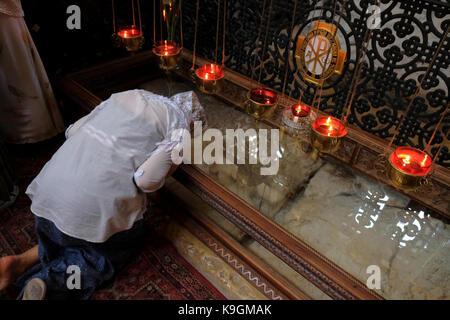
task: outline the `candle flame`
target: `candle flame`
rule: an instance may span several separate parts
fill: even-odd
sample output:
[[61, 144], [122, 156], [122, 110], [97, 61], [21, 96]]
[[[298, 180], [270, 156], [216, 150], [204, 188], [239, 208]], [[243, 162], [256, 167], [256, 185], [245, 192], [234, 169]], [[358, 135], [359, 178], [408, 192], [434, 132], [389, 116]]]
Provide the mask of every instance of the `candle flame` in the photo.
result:
[[123, 38], [131, 38], [131, 37], [140, 35], [140, 31], [134, 28], [130, 28], [132, 29], [125, 29], [118, 32], [118, 35]]
[[327, 136], [331, 136], [333, 130], [333, 126], [331, 124], [331, 117], [328, 117], [326, 122], [325, 125], [330, 127], [327, 128], [329, 129], [328, 130]]
[[428, 155], [425, 155], [425, 156], [422, 162], [421, 161], [421, 166], [424, 167], [425, 167], [427, 158], [428, 158]]
[[331, 136], [331, 134], [333, 130], [333, 126], [329, 126], [328, 133], [328, 134], [326, 135]]
[[167, 10], [163, 9], [163, 13], [164, 21], [166, 21], [166, 11]]
[[403, 166], [405, 166], [411, 163], [410, 160], [410, 155], [399, 155], [399, 158], [401, 158], [403, 163]]

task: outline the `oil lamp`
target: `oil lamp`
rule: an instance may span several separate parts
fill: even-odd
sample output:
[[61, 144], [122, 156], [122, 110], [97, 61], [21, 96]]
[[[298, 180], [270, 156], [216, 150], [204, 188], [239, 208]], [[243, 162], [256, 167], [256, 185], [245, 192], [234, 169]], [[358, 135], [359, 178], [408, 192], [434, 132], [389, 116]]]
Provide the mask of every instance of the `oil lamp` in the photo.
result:
[[132, 25], [133, 26], [124, 26], [119, 28], [119, 32], [117, 34], [119, 41], [119, 45], [126, 49], [127, 51], [134, 52], [142, 48], [143, 42], [144, 44], [144, 39], [143, 34], [136, 26]]
[[431, 173], [433, 165], [432, 164], [432, 158], [425, 152], [412, 147], [399, 147], [392, 153], [391, 153], [388, 159], [389, 164], [387, 172], [392, 183], [397, 187], [402, 189], [409, 190], [417, 188], [424, 179]]
[[[144, 38], [142, 29], [142, 25], [140, 7], [140, 0], [131, 0], [132, 20], [132, 25], [123, 25], [119, 26], [119, 30], [117, 33], [116, 26], [116, 22], [115, 7], [114, 0], [112, 0], [112, 10], [113, 16], [114, 32], [112, 37], [117, 46], [125, 49], [130, 52], [135, 52], [142, 48], [144, 42]], [[137, 5], [137, 9], [139, 26], [136, 26], [135, 1]]]
[[[154, 42], [152, 50], [156, 58], [159, 68], [167, 72], [175, 68], [180, 58], [183, 45], [182, 19], [181, 4], [181, 0], [165, 0], [159, 2], [159, 8], [160, 14], [159, 18], [160, 24], [160, 36], [158, 41], [156, 38], [156, 31], [154, 31]], [[154, 3], [154, 30], [156, 30], [156, 10], [156, 0]], [[179, 33], [177, 31], [177, 27], [178, 23], [180, 28]]]
[[284, 110], [282, 116], [282, 120], [284, 125], [290, 128], [306, 131], [307, 130], [309, 131], [311, 123], [316, 117], [316, 115], [307, 104], [300, 102], [300, 103], [288, 106]]
[[310, 107], [305, 104], [301, 103], [294, 105], [292, 105], [288, 108], [290, 109], [293, 116], [298, 119], [306, 117], [310, 114], [311, 110]]
[[249, 91], [247, 95], [247, 100], [245, 103], [245, 108], [246, 112], [253, 116], [258, 120], [268, 119], [273, 113], [277, 106], [278, 98], [276, 92], [268, 88], [258, 87], [260, 88], [255, 88]]
[[222, 67], [216, 64], [204, 64], [199, 67], [195, 72], [197, 85], [202, 92], [209, 94], [217, 93], [221, 88], [224, 76], [224, 71]]
[[347, 129], [344, 123], [343, 123], [338, 119], [334, 117], [330, 116], [323, 116], [316, 119], [312, 124], [311, 139], [311, 143], [314, 149], [322, 153], [331, 153], [337, 150], [341, 142], [341, 138], [347, 134]]
[[169, 40], [157, 41], [153, 46], [152, 52], [154, 53], [157, 58], [159, 67], [163, 70], [167, 71], [171, 70], [176, 67], [180, 57], [181, 49], [175, 41]]

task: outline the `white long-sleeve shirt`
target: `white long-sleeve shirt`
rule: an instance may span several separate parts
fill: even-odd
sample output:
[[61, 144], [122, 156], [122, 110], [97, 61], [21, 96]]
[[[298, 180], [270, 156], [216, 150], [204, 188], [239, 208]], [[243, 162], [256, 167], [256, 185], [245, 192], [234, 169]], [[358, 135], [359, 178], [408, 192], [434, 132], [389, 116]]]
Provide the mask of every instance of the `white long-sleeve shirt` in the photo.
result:
[[[134, 180], [137, 186], [144, 192], [148, 193], [156, 191], [162, 187], [168, 174], [175, 169], [176, 166], [172, 162], [170, 150], [167, 150], [164, 145], [158, 147], [155, 151], [134, 173]], [[78, 120], [67, 128], [65, 133], [66, 139], [70, 138], [88, 119], [89, 115], [86, 115]]]
[[26, 192], [32, 200], [31, 211], [36, 215], [52, 221], [60, 231], [70, 236], [92, 242], [103, 242], [116, 233], [131, 228], [136, 221], [141, 219], [146, 208], [146, 196], [143, 190], [153, 191], [161, 187], [172, 165], [170, 157], [171, 151], [180, 141], [172, 141], [172, 133], [177, 129], [190, 127], [189, 108], [199, 102], [193, 93], [184, 93], [170, 99], [150, 93], [144, 90], [132, 90], [113, 95], [94, 109], [90, 114], [76, 122], [67, 133], [69, 137], [53, 156], [29, 186]]

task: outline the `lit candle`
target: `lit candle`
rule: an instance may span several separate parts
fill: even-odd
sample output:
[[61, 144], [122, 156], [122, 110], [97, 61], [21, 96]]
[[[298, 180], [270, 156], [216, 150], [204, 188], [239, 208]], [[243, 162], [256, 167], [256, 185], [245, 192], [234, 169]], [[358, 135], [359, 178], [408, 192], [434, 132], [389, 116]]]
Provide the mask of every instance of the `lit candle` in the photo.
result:
[[346, 134], [347, 133], [347, 129], [345, 125], [338, 119], [330, 116], [323, 116], [318, 118], [314, 121], [312, 125], [314, 129], [315, 130], [319, 133], [330, 137], [340, 137]]
[[206, 80], [218, 80], [224, 77], [224, 72], [222, 67], [216, 64], [204, 64], [199, 67], [196, 71], [196, 75], [201, 79]]
[[163, 56], [170, 56], [178, 54], [181, 48], [178, 46], [176, 42], [168, 40], [167, 40], [156, 42], [153, 48], [153, 52], [158, 55]]
[[432, 161], [430, 156], [424, 152], [418, 149], [410, 147], [399, 147], [390, 155], [390, 159], [393, 165], [398, 169], [406, 173], [416, 175], [424, 175], [428, 174], [431, 169]]
[[122, 38], [132, 38], [137, 37], [142, 35], [142, 33], [139, 29], [131, 27], [132, 28], [123, 29], [118, 32], [118, 35]]
[[292, 105], [290, 106], [292, 114], [296, 117], [307, 117], [310, 113], [310, 107], [304, 104], [300, 103], [301, 104]]
[[267, 88], [256, 88], [251, 90], [250, 95], [250, 99], [254, 101], [255, 102], [262, 104], [269, 105], [275, 104], [277, 101], [277, 97], [276, 93], [272, 90]]

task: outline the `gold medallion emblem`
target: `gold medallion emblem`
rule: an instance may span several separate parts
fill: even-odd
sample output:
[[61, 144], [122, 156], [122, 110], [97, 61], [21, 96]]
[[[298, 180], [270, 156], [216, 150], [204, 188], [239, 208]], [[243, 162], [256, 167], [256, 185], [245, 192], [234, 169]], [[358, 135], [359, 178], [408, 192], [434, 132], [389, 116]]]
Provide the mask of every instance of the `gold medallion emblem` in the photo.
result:
[[346, 56], [346, 51], [341, 50], [340, 44], [338, 38], [334, 35], [336, 30], [336, 26], [331, 24], [320, 21], [316, 21], [312, 30], [305, 36], [298, 36], [297, 45], [295, 55], [300, 61], [300, 71], [304, 79], [313, 83], [322, 85], [323, 81], [335, 73], [340, 74], [342, 72]]

